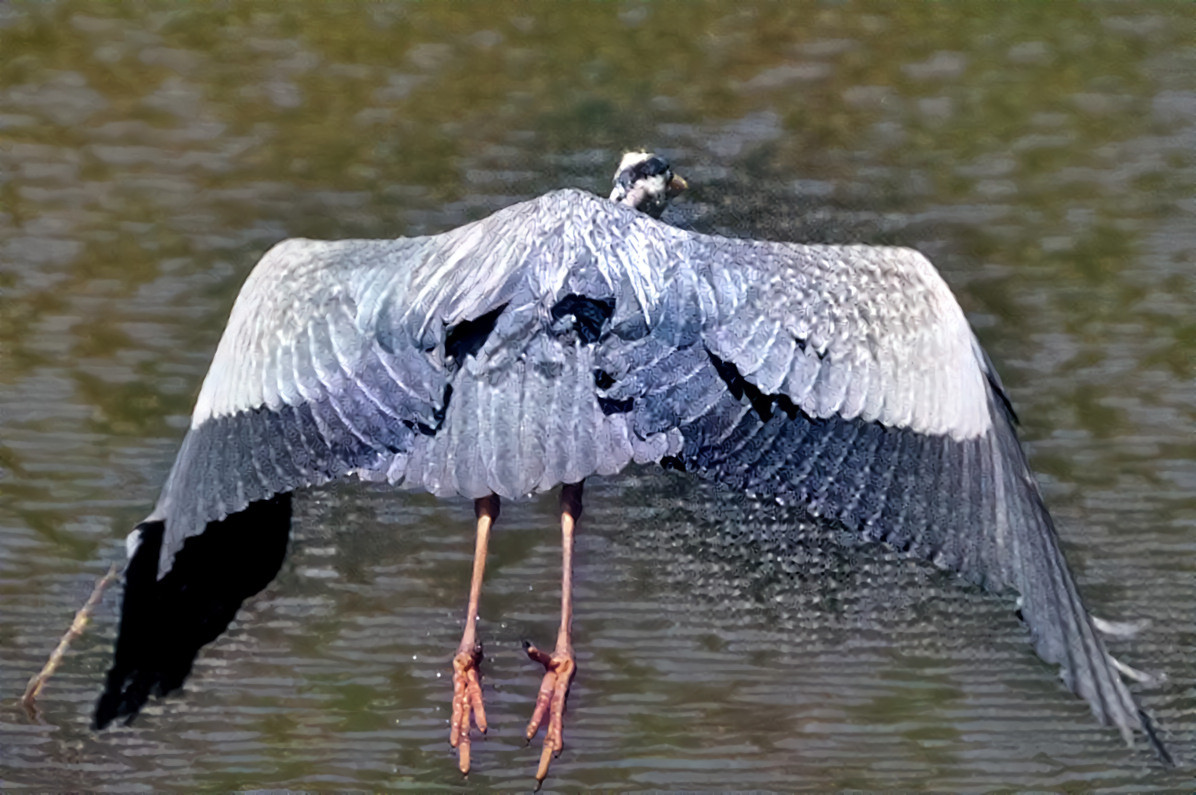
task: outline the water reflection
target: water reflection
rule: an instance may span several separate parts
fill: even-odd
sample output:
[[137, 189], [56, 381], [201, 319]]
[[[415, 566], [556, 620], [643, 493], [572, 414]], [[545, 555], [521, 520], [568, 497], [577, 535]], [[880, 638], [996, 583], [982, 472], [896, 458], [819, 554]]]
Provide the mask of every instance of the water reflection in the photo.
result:
[[[844, 6], [594, 5], [172, 6], [151, 10], [70, 2], [0, 7], [0, 429], [0, 692], [16, 695], [161, 484], [235, 292], [255, 257], [283, 236], [390, 236], [437, 231], [563, 184], [601, 191], [622, 148], [649, 144], [670, 156], [696, 187], [672, 219], [700, 230], [801, 240], [915, 244], [939, 263], [1014, 393], [1034, 459], [1090, 601], [1098, 613], [1152, 619], [1152, 627], [1117, 653], [1171, 679], [1140, 691], [1181, 755], [1191, 756], [1192, 532], [1196, 525], [1196, 351], [1193, 196], [1196, 185], [1196, 16], [1184, 6]], [[1093, 722], [1033, 656], [1007, 604], [874, 549], [842, 549], [775, 508], [719, 502], [662, 473], [638, 473], [596, 487], [580, 549], [577, 643], [582, 672], [572, 693], [567, 754], [553, 767], [553, 786], [736, 788], [1182, 786]], [[45, 725], [0, 711], [0, 782], [53, 788], [459, 786], [445, 742], [447, 653], [456, 643], [469, 566], [468, 507], [350, 485], [318, 491], [301, 502], [295, 551], [280, 580], [202, 660], [186, 696], [153, 709], [133, 730], [90, 735], [85, 722], [114, 633], [115, 594], [45, 696]], [[556, 619], [552, 499], [505, 510], [483, 601], [488, 699], [497, 728], [476, 748], [474, 786], [525, 787], [536, 755], [517, 740], [539, 677], [517, 651], [522, 637], [547, 640]]]

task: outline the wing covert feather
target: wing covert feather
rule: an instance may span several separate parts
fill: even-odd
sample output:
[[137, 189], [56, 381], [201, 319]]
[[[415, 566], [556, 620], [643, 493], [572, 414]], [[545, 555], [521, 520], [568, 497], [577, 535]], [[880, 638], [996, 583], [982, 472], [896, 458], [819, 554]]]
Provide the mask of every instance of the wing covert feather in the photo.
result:
[[[200, 394], [187, 436], [151, 520], [165, 522], [158, 576], [164, 575], [185, 538], [276, 493], [354, 473], [443, 494], [518, 496], [642, 462], [674, 457], [687, 468], [726, 485], [804, 503], [812, 513], [937, 562], [991, 588], [1015, 587], [1038, 654], [1062, 667], [1067, 684], [1090, 703], [1096, 716], [1127, 731], [1144, 725], [1080, 599], [1014, 430], [1014, 419], [994, 372], [944, 281], [920, 253], [900, 248], [801, 245], [734, 240], [681, 231], [586, 193], [560, 191], [436, 237], [375, 241], [285, 241], [265, 255], [245, 283]], [[446, 352], [447, 334], [468, 323], [479, 323], [477, 345], [456, 356]]]
[[[813, 513], [927, 559], [993, 589], [1014, 588], [1021, 594], [1021, 610], [1040, 656], [1060, 666], [1067, 685], [1090, 703], [1095, 716], [1127, 733], [1145, 725], [1084, 607], [1017, 437], [1007, 399], [950, 290], [925, 258], [910, 249], [791, 245], [692, 237], [678, 243], [684, 254], [673, 261], [676, 268], [691, 269], [711, 286], [716, 310], [705, 313], [700, 340], [676, 350], [655, 328], [668, 323], [667, 313], [655, 319], [646, 336], [636, 340], [612, 339], [600, 352], [600, 366], [615, 379], [603, 395], [629, 402], [632, 428], [659, 432], [673, 425], [683, 432], [683, 464], [703, 476], [733, 487], [800, 502]], [[688, 401], [687, 385], [703, 382], [702, 370], [719, 375], [726, 389], [719, 400], [702, 400], [697, 415]], [[667, 298], [668, 286], [658, 306], [684, 306], [684, 302]]]

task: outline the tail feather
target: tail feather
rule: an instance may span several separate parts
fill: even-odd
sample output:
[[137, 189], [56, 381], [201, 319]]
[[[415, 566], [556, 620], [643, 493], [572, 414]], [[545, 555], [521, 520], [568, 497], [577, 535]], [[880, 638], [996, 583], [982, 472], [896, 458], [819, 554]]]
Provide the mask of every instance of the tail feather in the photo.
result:
[[158, 561], [165, 528], [165, 521], [148, 521], [138, 525], [139, 543], [126, 569], [123, 607], [113, 665], [108, 674], [105, 689], [96, 706], [94, 725], [99, 730], [120, 717], [131, 723], [151, 695], [163, 696], [181, 687], [200, 648], [215, 639], [228, 627], [244, 600], [262, 590], [278, 574], [288, 545], [291, 511], [289, 492], [250, 504], [245, 510], [208, 524], [202, 534], [188, 538], [167, 574], [158, 578]]

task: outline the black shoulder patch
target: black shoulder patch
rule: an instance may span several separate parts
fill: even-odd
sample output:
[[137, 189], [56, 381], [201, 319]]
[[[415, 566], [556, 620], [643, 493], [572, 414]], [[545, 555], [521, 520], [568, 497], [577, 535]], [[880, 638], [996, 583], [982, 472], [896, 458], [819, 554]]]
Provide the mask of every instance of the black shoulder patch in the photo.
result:
[[550, 310], [554, 322], [571, 315], [574, 319], [572, 329], [583, 344], [590, 344], [599, 340], [606, 325], [614, 313], [615, 303], [613, 299], [596, 299], [576, 294], [569, 294], [557, 302]]
[[459, 365], [465, 356], [474, 356], [482, 347], [494, 329], [499, 317], [508, 305], [504, 304], [476, 318], [463, 321], [446, 329], [445, 344], [445, 357]]

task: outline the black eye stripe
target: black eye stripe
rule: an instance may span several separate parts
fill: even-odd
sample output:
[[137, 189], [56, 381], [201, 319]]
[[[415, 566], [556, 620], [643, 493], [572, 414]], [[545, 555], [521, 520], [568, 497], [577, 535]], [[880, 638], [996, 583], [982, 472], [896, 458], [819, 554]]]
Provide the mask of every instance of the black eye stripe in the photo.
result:
[[669, 164], [661, 158], [654, 156], [638, 164], [631, 169], [633, 173], [634, 179], [639, 179], [659, 175], [669, 171]]
[[671, 173], [671, 167], [667, 161], [657, 156], [653, 156], [624, 170], [617, 175], [615, 182], [628, 190], [636, 181], [646, 178]]

